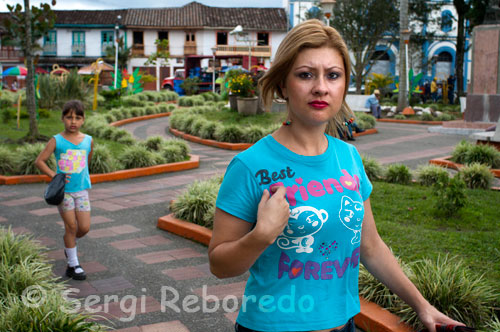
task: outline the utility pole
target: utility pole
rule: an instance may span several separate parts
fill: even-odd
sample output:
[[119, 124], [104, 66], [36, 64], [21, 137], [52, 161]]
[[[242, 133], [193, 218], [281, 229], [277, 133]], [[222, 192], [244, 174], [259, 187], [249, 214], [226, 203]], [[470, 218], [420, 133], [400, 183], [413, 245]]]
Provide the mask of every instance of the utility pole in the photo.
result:
[[408, 0], [400, 0], [400, 31], [399, 54], [399, 84], [398, 101], [397, 112], [401, 112], [404, 108], [408, 106], [408, 96], [407, 75], [408, 77], [406, 59], [407, 59], [405, 42], [404, 38], [404, 34], [408, 32]]

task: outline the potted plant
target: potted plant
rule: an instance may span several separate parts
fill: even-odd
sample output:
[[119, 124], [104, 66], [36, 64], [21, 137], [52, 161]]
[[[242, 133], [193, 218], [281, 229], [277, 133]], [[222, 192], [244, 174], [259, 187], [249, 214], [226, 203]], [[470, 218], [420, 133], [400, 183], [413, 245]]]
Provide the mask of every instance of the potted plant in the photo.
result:
[[258, 98], [256, 95], [256, 89], [254, 81], [250, 75], [246, 74], [242, 74], [231, 80], [229, 87], [231, 94], [237, 96], [237, 104], [238, 112], [245, 115], [255, 115], [257, 111], [258, 103]]

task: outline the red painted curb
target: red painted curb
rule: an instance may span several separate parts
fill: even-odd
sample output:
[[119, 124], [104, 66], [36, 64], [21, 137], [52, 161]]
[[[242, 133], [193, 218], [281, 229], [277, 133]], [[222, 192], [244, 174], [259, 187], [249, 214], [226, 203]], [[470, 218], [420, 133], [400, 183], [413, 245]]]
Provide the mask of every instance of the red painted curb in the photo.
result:
[[164, 113], [160, 113], [135, 117], [125, 119], [113, 122], [108, 125], [113, 126], [115, 126], [116, 127], [130, 123], [146, 120], [163, 117], [170, 116], [172, 112], [168, 112]]
[[[457, 170], [458, 170], [465, 165], [457, 163], [456, 163], [450, 160], [452, 156], [444, 156], [446, 157], [432, 159], [428, 162], [431, 164], [437, 165]], [[490, 169], [490, 171], [495, 177], [500, 178], [500, 169]]]
[[367, 129], [364, 131], [360, 133], [353, 133], [354, 138], [355, 137], [368, 135], [373, 134], [379, 133], [378, 132], [378, 130], [374, 128], [370, 128], [372, 129]]
[[[191, 169], [199, 167], [199, 156], [195, 155], [190, 155], [190, 160], [186, 161], [178, 162], [147, 167], [116, 171], [115, 172], [100, 174], [90, 174], [91, 183], [97, 183], [114, 181], [163, 173], [179, 171]], [[26, 183], [50, 182], [50, 178], [45, 175], [20, 175], [18, 176], [0, 176], [0, 184], [10, 185]]]
[[[414, 332], [414, 330], [404, 323], [400, 323], [400, 318], [379, 306], [360, 297], [361, 311], [355, 318], [355, 324], [366, 331], [375, 332]], [[208, 246], [212, 236], [212, 230], [206, 228], [202, 226], [175, 218], [174, 213], [158, 218], [157, 227], [161, 229], [194, 241], [204, 244]]]
[[377, 119], [377, 122], [390, 122], [395, 123], [414, 124], [434, 125], [442, 125], [443, 121], [431, 121], [411, 120], [405, 120], [391, 119], [387, 119], [383, 118], [385, 119]]
[[245, 150], [254, 144], [252, 143], [232, 143], [220, 142], [213, 140], [203, 139], [199, 137], [184, 133], [184, 132], [171, 128], [168, 130], [174, 135], [182, 138], [189, 141], [205, 145], [212, 146], [224, 149], [231, 150]]

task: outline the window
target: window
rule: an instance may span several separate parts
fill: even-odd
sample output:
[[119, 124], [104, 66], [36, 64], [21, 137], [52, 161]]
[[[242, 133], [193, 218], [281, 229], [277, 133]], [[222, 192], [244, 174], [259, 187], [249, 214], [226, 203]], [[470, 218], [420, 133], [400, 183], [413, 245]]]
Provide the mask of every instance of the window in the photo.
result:
[[217, 32], [217, 45], [227, 45], [228, 43], [228, 33], [226, 32]]
[[168, 40], [168, 31], [159, 31], [158, 34], [158, 39], [161, 40]]
[[452, 15], [451, 11], [447, 10], [446, 10], [442, 12], [441, 17], [441, 30], [444, 32], [448, 32], [452, 30], [453, 15]]
[[195, 40], [195, 33], [189, 32], [187, 32], [186, 35], [186, 42], [194, 42]]
[[143, 45], [143, 31], [133, 31], [133, 44], [136, 45]]
[[382, 51], [378, 50], [380, 51], [375, 51], [371, 57], [371, 60], [380, 61], [390, 61], [390, 58], [386, 51]]
[[444, 51], [444, 52], [439, 53], [437, 60], [439, 62], [452, 62], [452, 55], [448, 52]]
[[44, 36], [43, 41], [44, 41], [43, 50], [43, 54], [48, 56], [53, 55], [57, 55], [57, 35], [56, 31], [50, 31]]
[[114, 44], [114, 31], [102, 31], [101, 34], [101, 54], [104, 55], [106, 54], [106, 50], [110, 47], [112, 48]]
[[257, 38], [258, 40], [257, 45], [260, 46], [268, 46], [269, 44], [269, 33], [265, 32], [261, 32], [257, 33]]
[[72, 55], [75, 56], [85, 56], [85, 32], [83, 31], [73, 31], [72, 34]]

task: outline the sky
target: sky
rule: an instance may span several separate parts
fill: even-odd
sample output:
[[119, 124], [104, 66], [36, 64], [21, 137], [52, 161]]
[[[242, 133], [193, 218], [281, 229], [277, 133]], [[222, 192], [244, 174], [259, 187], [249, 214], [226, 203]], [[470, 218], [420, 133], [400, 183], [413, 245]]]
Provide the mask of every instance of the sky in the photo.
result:
[[[56, 10], [73, 10], [78, 9], [82, 10], [105, 9], [142, 8], [167, 7], [180, 7], [192, 1], [192, 0], [111, 0], [56, 0], [56, 5], [51, 7]], [[283, 0], [197, 0], [197, 2], [210, 6], [225, 7], [283, 7]], [[18, 3], [23, 5], [25, 1], [13, 0], [0, 0], [0, 12], [8, 12], [7, 4], [14, 5]], [[31, 0], [30, 5], [38, 5], [40, 2], [45, 3], [51, 3], [52, 0], [47, 0], [43, 1], [37, 0]]]

